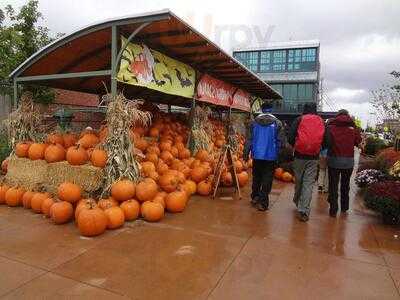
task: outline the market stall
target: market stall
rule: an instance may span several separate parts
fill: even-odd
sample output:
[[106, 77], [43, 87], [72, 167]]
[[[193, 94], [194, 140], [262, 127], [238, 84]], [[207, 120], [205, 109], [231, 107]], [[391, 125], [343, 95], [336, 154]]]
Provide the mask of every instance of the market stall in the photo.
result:
[[[140, 214], [146, 221], [159, 221], [166, 211], [172, 213], [183, 212], [191, 195], [196, 194], [207, 196], [211, 194], [213, 179], [221, 152], [229, 146], [232, 156], [218, 168], [221, 185], [238, 187], [247, 184], [249, 175], [246, 169], [251, 166], [242, 161], [244, 136], [230, 130], [230, 111], [235, 110], [250, 112], [251, 97], [256, 96], [264, 99], [281, 98], [273, 89], [214, 44], [169, 11], [162, 11], [106, 21], [83, 28], [52, 43], [29, 58], [10, 75], [13, 80], [16, 100], [19, 84], [30, 82], [51, 87], [104, 95], [101, 102], [106, 108], [104, 125], [98, 130], [88, 129], [81, 132], [70, 132], [55, 128], [47, 132], [34, 125], [38, 120], [32, 99], [25, 94], [17, 109], [10, 117], [10, 135], [12, 139], [13, 153], [9, 160], [7, 173], [0, 189], [0, 202], [13, 206], [20, 205], [51, 217], [57, 225], [75, 218], [81, 234], [89, 236], [100, 234], [107, 228], [112, 229], [122, 226], [124, 221], [135, 220]], [[191, 107], [190, 113], [185, 115], [161, 112], [157, 103]], [[224, 120], [212, 118], [209, 106], [219, 107], [228, 112]], [[12, 124], [24, 121], [16, 130], [12, 130]], [[41, 175], [31, 174], [34, 169]]]

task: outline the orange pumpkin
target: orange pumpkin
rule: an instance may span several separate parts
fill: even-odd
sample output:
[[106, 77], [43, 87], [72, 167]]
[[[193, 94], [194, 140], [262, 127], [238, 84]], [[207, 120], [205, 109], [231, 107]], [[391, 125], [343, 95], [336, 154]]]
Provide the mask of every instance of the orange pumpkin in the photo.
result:
[[50, 211], [50, 216], [52, 220], [55, 224], [63, 224], [68, 222], [72, 219], [73, 213], [73, 207], [71, 203], [64, 201], [60, 201], [62, 202], [56, 202], [51, 206]]
[[237, 173], [240, 173], [243, 169], [243, 163], [242, 165], [241, 161], [238, 160], [234, 162], [234, 165]]
[[69, 147], [66, 154], [66, 159], [70, 165], [81, 165], [85, 164], [88, 160], [88, 155], [86, 150], [78, 145], [76, 146]]
[[239, 186], [241, 187], [245, 186], [248, 182], [249, 180], [249, 176], [247, 172], [245, 171], [243, 171], [237, 174], [237, 175]]
[[16, 146], [15, 150], [15, 154], [19, 157], [28, 157], [28, 155], [29, 149], [31, 144], [29, 143], [18, 143]]
[[62, 135], [58, 133], [52, 133], [47, 136], [46, 141], [47, 144], [60, 144], [60, 145], [64, 146], [64, 140]]
[[208, 161], [209, 160], [209, 156], [207, 151], [205, 150], [200, 150], [196, 153], [195, 158], [201, 161], [202, 162]]
[[138, 149], [142, 151], [142, 152], [146, 151], [146, 150], [148, 146], [148, 142], [144, 139], [141, 138], [139, 139], [134, 142], [134, 146]]
[[166, 192], [158, 192], [156, 196], [150, 201], [154, 202], [159, 203], [165, 208], [166, 206], [165, 202], [165, 198], [167, 194]]
[[118, 206], [114, 206], [106, 209], [104, 211], [108, 219], [107, 226], [108, 229], [115, 229], [119, 228], [124, 224], [125, 218], [124, 211]]
[[178, 155], [179, 159], [185, 159], [189, 158], [191, 154], [189, 149], [185, 148], [181, 148], [183, 149], [179, 149], [179, 151]]
[[197, 184], [197, 192], [199, 195], [206, 196], [210, 195], [212, 188], [211, 182], [207, 180], [203, 180]]
[[96, 236], [103, 233], [106, 230], [108, 222], [108, 218], [104, 211], [94, 205], [90, 205], [82, 209], [78, 215], [77, 220], [77, 224], [81, 235], [86, 236]]
[[72, 203], [75, 203], [81, 199], [82, 190], [81, 189], [79, 185], [69, 182], [64, 182], [58, 186], [57, 193], [59, 199], [65, 201]]
[[185, 191], [174, 191], [166, 196], [165, 200], [166, 204], [166, 208], [169, 212], [176, 213], [181, 212], [185, 209], [188, 198], [188, 197]]
[[46, 146], [45, 144], [37, 143], [33, 143], [29, 148], [28, 153], [28, 157], [32, 160], [39, 160], [44, 158], [45, 148], [46, 150]]
[[150, 173], [155, 171], [156, 169], [154, 163], [149, 161], [146, 161], [141, 163], [141, 170], [144, 175], [144, 176], [148, 177]]
[[155, 165], [158, 163], [159, 159], [157, 154], [155, 153], [150, 152], [149, 154], [149, 151], [146, 155], [146, 161], [151, 162]]
[[6, 202], [5, 197], [6, 193], [10, 187], [4, 184], [0, 188], [0, 204], [5, 204]]
[[149, 146], [146, 151], [147, 151], [148, 154], [153, 153], [151, 154], [156, 154], [157, 156], [157, 158], [160, 154], [160, 149], [156, 146]]
[[53, 199], [51, 198], [47, 198], [43, 200], [41, 206], [41, 211], [46, 217], [50, 217], [50, 210], [53, 204], [55, 203]]
[[90, 157], [91, 162], [93, 166], [101, 168], [103, 168], [106, 166], [107, 160], [107, 152], [101, 149], [94, 149], [91, 154]]
[[159, 182], [158, 182], [160, 186], [165, 192], [169, 193], [175, 191], [179, 183], [179, 179], [175, 176], [171, 174], [166, 173], [159, 178]]
[[44, 156], [45, 160], [49, 163], [57, 162], [65, 160], [66, 153], [65, 150], [61, 144], [52, 144], [48, 146], [47, 145], [46, 151], [45, 149]]
[[285, 171], [281, 168], [276, 168], [274, 172], [274, 177], [278, 179], [281, 179], [282, 176], [284, 172]]
[[64, 146], [66, 150], [67, 149], [70, 147], [75, 145], [77, 141], [77, 138], [75, 134], [71, 133], [67, 133], [63, 135]]
[[164, 163], [164, 162], [160, 160], [157, 165], [157, 173], [160, 175], [162, 175], [166, 173], [169, 169], [168, 165]]
[[185, 180], [184, 184], [183, 182], [183, 187], [186, 192], [187, 192], [189, 196], [195, 194], [197, 190], [197, 185], [194, 181], [190, 180]]
[[164, 215], [164, 207], [160, 203], [148, 201], [148, 202], [143, 203], [141, 207], [141, 214], [146, 221], [152, 222], [156, 222], [162, 219]]
[[22, 200], [23, 194], [26, 192], [21, 188], [15, 187], [11, 187], [13, 188], [8, 189], [5, 194], [5, 201], [7, 205], [13, 207], [19, 206], [22, 204]]
[[82, 199], [79, 201], [78, 202], [75, 209], [75, 220], [77, 220], [80, 213], [83, 209], [98, 207], [96, 202], [95, 200], [91, 198], [86, 198], [88, 199]]
[[159, 129], [154, 127], [152, 127], [149, 131], [149, 136], [152, 137], [159, 137]]
[[126, 179], [127, 180], [120, 180], [116, 182], [113, 183], [111, 187], [111, 196], [116, 200], [120, 202], [122, 202], [133, 198], [135, 195], [137, 188], [134, 182], [131, 181]]
[[284, 172], [281, 177], [282, 180], [286, 182], [291, 182], [293, 177], [289, 172]]
[[22, 203], [24, 208], [29, 209], [31, 208], [31, 200], [33, 196], [35, 193], [31, 191], [27, 191], [27, 193], [26, 191], [22, 197]]
[[193, 168], [190, 173], [190, 177], [194, 182], [198, 183], [204, 180], [207, 176], [207, 170], [204, 168], [200, 166]]
[[221, 181], [224, 186], [228, 186], [226, 187], [232, 186], [233, 182], [232, 175], [230, 172], [226, 172], [222, 174], [222, 179]]
[[48, 193], [44, 193], [38, 192], [33, 195], [31, 201], [31, 206], [32, 210], [36, 213], [42, 213], [41, 206], [44, 200], [48, 198], [50, 196]]
[[122, 202], [120, 206], [124, 213], [125, 219], [127, 221], [132, 221], [138, 218], [138, 217], [140, 213], [140, 205], [138, 201], [134, 199], [132, 199]]
[[110, 207], [116, 206], [120, 205], [119, 204], [116, 200], [111, 197], [104, 199], [100, 199], [97, 204], [99, 208], [103, 209], [104, 210]]
[[172, 146], [171, 142], [161, 142], [159, 146], [159, 147], [161, 151], [165, 151], [169, 152], [170, 151]]
[[174, 158], [172, 154], [168, 151], [165, 150], [161, 152], [160, 157], [167, 165], [171, 165]]
[[152, 200], [156, 195], [158, 191], [158, 187], [156, 183], [152, 180], [146, 179], [138, 184], [136, 188], [136, 197], [139, 201], [143, 202]]
[[100, 139], [93, 133], [86, 133], [78, 140], [78, 144], [87, 149], [95, 146], [100, 142]]

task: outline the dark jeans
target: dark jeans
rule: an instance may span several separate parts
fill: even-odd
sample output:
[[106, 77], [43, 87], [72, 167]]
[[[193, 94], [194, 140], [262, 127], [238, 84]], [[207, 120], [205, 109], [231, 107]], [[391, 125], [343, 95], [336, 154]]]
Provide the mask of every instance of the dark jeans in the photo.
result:
[[251, 198], [267, 205], [269, 205], [269, 193], [271, 192], [274, 172], [275, 167], [276, 163], [275, 161], [259, 160], [253, 160], [252, 177], [253, 175], [252, 181], [252, 191]]
[[329, 167], [328, 169], [329, 181], [329, 194], [328, 201], [330, 204], [330, 212], [337, 213], [338, 209], [338, 191], [339, 179], [340, 181], [340, 193], [341, 211], [343, 212], [349, 210], [349, 201], [350, 179], [354, 168], [348, 169], [337, 169]]

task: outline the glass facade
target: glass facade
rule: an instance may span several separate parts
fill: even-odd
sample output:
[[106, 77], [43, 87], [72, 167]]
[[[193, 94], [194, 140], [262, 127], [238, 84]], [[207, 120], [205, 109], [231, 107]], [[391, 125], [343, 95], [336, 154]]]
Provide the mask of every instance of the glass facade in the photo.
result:
[[271, 87], [281, 94], [284, 100], [281, 102], [275, 102], [275, 106], [274, 109], [277, 110], [298, 112], [303, 110], [303, 105], [307, 102], [315, 102], [315, 84], [311, 83], [284, 83], [282, 84], [271, 84]]
[[235, 52], [234, 51], [233, 56], [247, 67], [254, 72], [259, 73], [284, 72], [298, 72], [317, 71], [317, 48], [305, 48], [303, 49], [268, 50], [247, 51]]

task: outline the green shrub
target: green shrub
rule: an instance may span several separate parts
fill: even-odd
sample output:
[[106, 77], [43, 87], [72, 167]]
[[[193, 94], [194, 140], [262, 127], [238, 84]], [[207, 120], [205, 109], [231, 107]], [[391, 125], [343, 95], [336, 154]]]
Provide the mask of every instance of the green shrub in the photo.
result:
[[5, 159], [8, 157], [11, 152], [11, 149], [9, 145], [7, 136], [4, 134], [0, 134], [0, 163]]
[[365, 148], [364, 147], [365, 154], [374, 156], [375, 155], [381, 150], [387, 147], [385, 141], [379, 138], [373, 137], [368, 137], [366, 141]]

